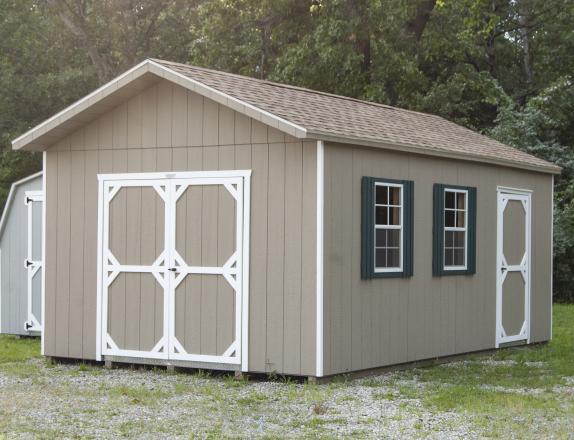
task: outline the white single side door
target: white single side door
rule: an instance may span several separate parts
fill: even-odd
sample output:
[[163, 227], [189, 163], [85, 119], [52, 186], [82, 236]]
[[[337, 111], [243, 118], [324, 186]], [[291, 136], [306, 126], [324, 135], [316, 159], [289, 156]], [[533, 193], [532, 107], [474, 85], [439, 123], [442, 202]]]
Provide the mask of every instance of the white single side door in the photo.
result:
[[154, 173], [100, 176], [100, 211], [101, 259], [100, 268], [101, 314], [100, 334], [101, 354], [124, 357], [168, 359], [218, 364], [242, 364], [242, 353], [247, 347], [247, 279], [248, 231], [249, 171], [212, 171], [214, 172]]
[[531, 193], [527, 191], [499, 188], [497, 199], [497, 271], [496, 348], [501, 344], [519, 341], [530, 342], [530, 275], [531, 253]]
[[27, 207], [27, 249], [26, 258], [24, 264], [27, 271], [27, 319], [24, 325], [26, 331], [31, 332], [42, 332], [42, 324], [41, 320], [42, 314], [42, 272], [43, 268], [42, 255], [42, 215], [43, 191], [26, 191], [24, 203]]

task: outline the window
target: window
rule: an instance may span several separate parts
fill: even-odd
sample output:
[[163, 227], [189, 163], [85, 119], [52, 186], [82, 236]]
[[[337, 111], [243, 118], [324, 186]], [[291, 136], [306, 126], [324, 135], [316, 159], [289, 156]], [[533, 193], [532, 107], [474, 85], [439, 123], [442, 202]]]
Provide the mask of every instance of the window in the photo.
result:
[[468, 190], [455, 190], [446, 188], [444, 192], [444, 260], [443, 264], [445, 270], [466, 269], [467, 265], [467, 208], [466, 210]]
[[362, 186], [362, 277], [366, 279], [388, 277], [406, 277], [412, 275], [412, 216], [413, 182], [407, 181], [363, 177]]
[[475, 273], [476, 213], [476, 188], [437, 184], [434, 187], [433, 203], [434, 207], [433, 232], [433, 275], [437, 276]]

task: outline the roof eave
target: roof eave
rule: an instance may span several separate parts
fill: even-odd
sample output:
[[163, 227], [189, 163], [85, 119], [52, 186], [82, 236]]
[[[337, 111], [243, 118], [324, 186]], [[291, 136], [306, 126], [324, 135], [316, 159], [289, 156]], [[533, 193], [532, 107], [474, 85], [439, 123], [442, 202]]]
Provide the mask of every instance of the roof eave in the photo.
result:
[[487, 163], [500, 166], [557, 175], [561, 173], [562, 168], [555, 165], [550, 165], [546, 166], [523, 163], [494, 157], [480, 156], [458, 152], [444, 151], [419, 145], [384, 142], [366, 138], [344, 135], [337, 135], [319, 130], [313, 129], [307, 129], [307, 134], [309, 138], [331, 142], [350, 144], [372, 147], [431, 156], [483, 163]]

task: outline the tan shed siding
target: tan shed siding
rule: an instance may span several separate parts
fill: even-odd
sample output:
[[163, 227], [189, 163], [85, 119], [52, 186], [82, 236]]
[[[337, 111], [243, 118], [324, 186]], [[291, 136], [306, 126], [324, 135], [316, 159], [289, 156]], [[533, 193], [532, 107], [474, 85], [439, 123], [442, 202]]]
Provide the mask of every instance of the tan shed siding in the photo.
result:
[[[96, 351], [97, 173], [112, 173], [233, 169], [252, 169], [251, 189], [249, 367], [251, 371], [275, 371], [290, 374], [313, 375], [315, 368], [316, 142], [299, 142], [289, 136], [171, 83], [160, 81], [48, 149], [47, 153], [46, 320], [46, 337], [45, 354], [51, 356], [94, 359]], [[217, 303], [212, 308], [216, 314]]]
[[[551, 298], [550, 287], [551, 265], [551, 175], [507, 169], [501, 167], [328, 143], [325, 150], [324, 315], [324, 366], [326, 375], [478, 350], [493, 348], [495, 344], [496, 201], [497, 185], [532, 189], [532, 251], [531, 338], [533, 342], [549, 340], [550, 333]], [[368, 176], [411, 180], [415, 181], [414, 208], [414, 276], [408, 279], [376, 279], [365, 281], [360, 278], [361, 226], [361, 176]], [[437, 278], [432, 276], [432, 186], [435, 182], [477, 187], [477, 274], [473, 276], [448, 276]]]

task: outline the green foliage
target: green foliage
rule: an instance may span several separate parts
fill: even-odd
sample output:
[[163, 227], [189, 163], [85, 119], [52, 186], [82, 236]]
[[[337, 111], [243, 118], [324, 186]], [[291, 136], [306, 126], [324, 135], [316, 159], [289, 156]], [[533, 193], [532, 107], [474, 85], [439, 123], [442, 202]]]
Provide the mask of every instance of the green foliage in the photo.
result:
[[555, 253], [555, 293], [558, 300], [573, 300], [568, 286], [574, 281], [574, 91], [572, 73], [574, 69], [574, 3], [570, 0], [385, 0], [143, 0], [136, 2], [88, 0], [0, 0], [0, 204], [5, 198], [11, 182], [40, 168], [38, 154], [10, 152], [10, 140], [147, 56], [165, 58], [441, 115], [450, 120], [482, 132], [564, 167], [564, 174], [556, 180]]

